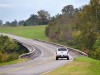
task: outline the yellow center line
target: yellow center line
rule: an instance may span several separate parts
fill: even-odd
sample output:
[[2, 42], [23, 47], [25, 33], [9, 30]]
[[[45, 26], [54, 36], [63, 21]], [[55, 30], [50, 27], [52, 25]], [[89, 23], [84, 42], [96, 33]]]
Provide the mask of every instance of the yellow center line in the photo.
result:
[[40, 62], [36, 64], [32, 64], [24, 67], [17, 68], [6, 71], [0, 72], [0, 74], [7, 73], [15, 72], [21, 70], [28, 69], [26, 68], [31, 68], [38, 65], [45, 64], [53, 60], [55, 56], [55, 52], [54, 54], [52, 57], [51, 56], [49, 61], [45, 60], [46, 61], [40, 61]]

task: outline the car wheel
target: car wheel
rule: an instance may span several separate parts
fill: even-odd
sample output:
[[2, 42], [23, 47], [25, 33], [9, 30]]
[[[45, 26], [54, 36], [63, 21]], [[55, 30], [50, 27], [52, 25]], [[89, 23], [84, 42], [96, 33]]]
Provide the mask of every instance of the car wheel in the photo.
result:
[[56, 57], [56, 60], [58, 60], [58, 57]]
[[67, 60], [69, 60], [69, 56], [68, 55]]

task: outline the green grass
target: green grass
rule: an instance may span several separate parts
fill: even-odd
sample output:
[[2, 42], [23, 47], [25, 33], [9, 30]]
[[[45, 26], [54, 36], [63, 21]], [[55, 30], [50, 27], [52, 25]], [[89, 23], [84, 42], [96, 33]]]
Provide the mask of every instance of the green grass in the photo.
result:
[[43, 25], [41, 26], [25, 26], [11, 27], [0, 27], [0, 32], [4, 33], [8, 33], [20, 36], [28, 38], [35, 39], [48, 40], [48, 39], [45, 35], [45, 27], [47, 26]]
[[0, 62], [0, 66], [4, 66], [14, 64], [25, 62], [29, 60], [30, 59], [20, 59], [12, 61], [1, 63]]
[[43, 75], [100, 75], [100, 61], [89, 58], [83, 57], [79, 57], [81, 58], [77, 58], [72, 62], [71, 63], [64, 66], [60, 68], [46, 74]]

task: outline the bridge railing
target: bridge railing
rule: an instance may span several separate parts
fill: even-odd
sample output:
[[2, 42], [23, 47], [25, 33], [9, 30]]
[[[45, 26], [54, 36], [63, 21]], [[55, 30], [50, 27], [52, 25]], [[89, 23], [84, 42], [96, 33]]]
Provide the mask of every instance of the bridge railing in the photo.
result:
[[76, 53], [81, 55], [82, 56], [89, 56], [87, 54], [77, 49], [76, 49], [62, 45], [56, 43], [45, 41], [40, 40], [38, 39], [34, 39], [34, 40], [47, 43], [58, 46], [59, 47], [66, 47], [70, 50], [69, 51], [77, 52]]

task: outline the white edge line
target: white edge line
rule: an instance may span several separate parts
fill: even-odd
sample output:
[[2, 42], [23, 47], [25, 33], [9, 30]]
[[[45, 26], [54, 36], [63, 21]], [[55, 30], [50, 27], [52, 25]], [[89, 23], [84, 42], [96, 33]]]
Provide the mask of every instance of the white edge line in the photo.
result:
[[[48, 72], [42, 73], [39, 75], [43, 75], [53, 71], [57, 69], [56, 67], [55, 69], [47, 71]], [[73, 58], [70, 54], [71, 60], [69, 62], [59, 67], [57, 68], [59, 68], [67, 64], [68, 64], [73, 61]]]

